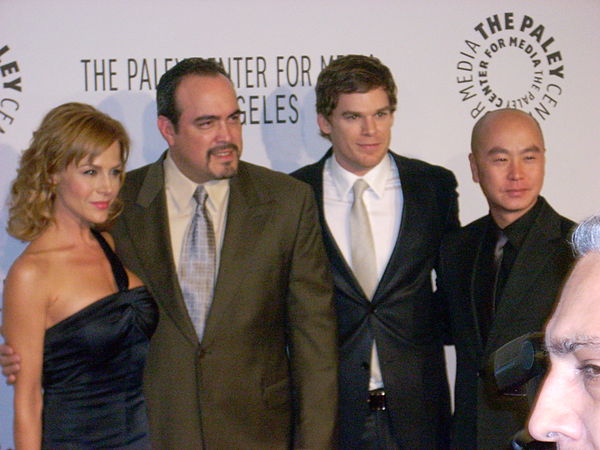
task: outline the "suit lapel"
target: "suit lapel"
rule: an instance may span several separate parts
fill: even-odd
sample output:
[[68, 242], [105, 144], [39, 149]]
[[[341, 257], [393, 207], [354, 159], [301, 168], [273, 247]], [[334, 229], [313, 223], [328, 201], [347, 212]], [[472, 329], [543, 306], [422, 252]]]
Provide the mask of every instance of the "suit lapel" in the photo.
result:
[[329, 157], [333, 157], [331, 148], [321, 160], [314, 165], [314, 169], [310, 171], [307, 181], [313, 188], [319, 212], [319, 216], [326, 248], [331, 265], [335, 268], [333, 275], [334, 275], [336, 288], [342, 291], [348, 297], [359, 303], [369, 303], [362, 290], [351, 269], [338, 246], [327, 224], [325, 217], [323, 191], [323, 174], [325, 162]]
[[[552, 260], [552, 256], [558, 248], [550, 243], [557, 239], [561, 239], [560, 224], [559, 216], [554, 212], [546, 202], [542, 199], [544, 203], [540, 212], [519, 251], [505, 285], [494, 323], [509, 323], [528, 309], [522, 307], [522, 303], [529, 295], [539, 274], [546, 270], [545, 266]], [[493, 325], [490, 336], [496, 331]]]
[[217, 337], [219, 326], [227, 326], [224, 322], [231, 312], [231, 302], [238, 297], [237, 292], [243, 284], [246, 275], [256, 262], [254, 261], [256, 238], [262, 233], [269, 218], [273, 214], [272, 200], [267, 191], [256, 189], [255, 182], [250, 176], [246, 165], [240, 161], [238, 175], [231, 180], [227, 214], [226, 226], [221, 253], [219, 270], [212, 303], [205, 330], [203, 342], [209, 343]]
[[194, 344], [198, 343], [197, 338], [180, 290], [172, 254], [168, 221], [168, 216], [164, 186], [163, 157], [149, 168], [138, 194], [135, 205], [130, 209], [125, 217], [133, 245], [143, 270], [147, 274], [146, 279], [163, 309], [179, 327], [183, 335]]
[[429, 196], [428, 186], [423, 186], [422, 179], [411, 166], [409, 160], [390, 152], [393, 157], [397, 167], [401, 184], [403, 200], [403, 206], [401, 214], [401, 222], [395, 244], [381, 279], [373, 300], [376, 304], [382, 298], [388, 297], [388, 291], [398, 285], [397, 280], [406, 277], [411, 268], [406, 259], [419, 253], [415, 246], [420, 246], [423, 239], [423, 235], [429, 232], [428, 225], [436, 222], [430, 218], [431, 211], [422, 207], [429, 204], [432, 208], [434, 203]]
[[469, 312], [473, 320], [473, 324], [475, 328], [477, 336], [478, 351], [479, 355], [483, 352], [485, 345], [481, 330], [481, 319], [478, 313], [478, 302], [483, 300], [477, 294], [477, 284], [478, 270], [484, 263], [480, 262], [483, 256], [482, 251], [487, 228], [492, 220], [490, 216], [486, 216], [475, 225], [465, 243], [465, 250], [469, 256], [467, 264], [463, 267], [470, 267], [469, 288], [469, 304], [470, 308]]

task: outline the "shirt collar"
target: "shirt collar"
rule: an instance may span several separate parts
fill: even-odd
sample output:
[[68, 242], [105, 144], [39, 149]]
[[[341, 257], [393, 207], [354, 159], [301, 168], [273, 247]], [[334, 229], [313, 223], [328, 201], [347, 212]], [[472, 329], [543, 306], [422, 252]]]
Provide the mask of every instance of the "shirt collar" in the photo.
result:
[[342, 198], [348, 195], [355, 181], [360, 178], [364, 179], [379, 198], [384, 195], [385, 187], [391, 173], [392, 158], [389, 152], [380, 162], [380, 163], [367, 172], [364, 176], [358, 176], [353, 173], [345, 170], [338, 162], [333, 154], [325, 163], [330, 165], [330, 169], [332, 180], [339, 197]]
[[[169, 150], [163, 164], [165, 176], [165, 186], [170, 195], [174, 205], [178, 212], [185, 211], [189, 206], [198, 184], [189, 179], [182, 173], [173, 160]], [[229, 179], [221, 179], [219, 180], [213, 180], [203, 183], [208, 195], [208, 202], [217, 208], [224, 203], [229, 191]]]
[[542, 208], [542, 202], [539, 196], [537, 200], [531, 209], [521, 217], [512, 223], [505, 227], [502, 231], [506, 236], [508, 240], [516, 249], [520, 248]]

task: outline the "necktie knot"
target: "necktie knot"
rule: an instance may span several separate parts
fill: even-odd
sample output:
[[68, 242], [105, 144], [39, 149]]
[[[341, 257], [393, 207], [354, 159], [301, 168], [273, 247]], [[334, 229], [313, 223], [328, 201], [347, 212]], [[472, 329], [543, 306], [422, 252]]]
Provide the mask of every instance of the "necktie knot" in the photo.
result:
[[498, 234], [498, 236], [496, 244], [494, 250], [494, 259], [496, 264], [498, 264], [501, 259], [502, 259], [504, 248], [508, 241], [508, 239], [505, 233], [501, 230], [500, 230]]
[[354, 202], [361, 199], [364, 193], [369, 187], [368, 183], [363, 179], [359, 178], [354, 183], [352, 188], [354, 196]]
[[194, 192], [193, 197], [197, 203], [198, 206], [203, 207], [207, 199], [208, 195], [206, 190], [203, 185], [199, 185]]

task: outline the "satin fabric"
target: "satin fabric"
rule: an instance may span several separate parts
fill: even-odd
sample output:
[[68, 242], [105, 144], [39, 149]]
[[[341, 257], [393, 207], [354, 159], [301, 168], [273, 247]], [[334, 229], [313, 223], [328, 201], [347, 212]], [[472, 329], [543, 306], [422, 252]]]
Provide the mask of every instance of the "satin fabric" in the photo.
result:
[[129, 449], [150, 448], [145, 402], [142, 391], [143, 372], [150, 339], [158, 321], [157, 308], [147, 289], [143, 286], [129, 290], [126, 272], [108, 245], [102, 239], [101, 243], [111, 263], [119, 291], [93, 303], [46, 330], [44, 349], [43, 385], [44, 393], [43, 424], [43, 448], [124, 448]]

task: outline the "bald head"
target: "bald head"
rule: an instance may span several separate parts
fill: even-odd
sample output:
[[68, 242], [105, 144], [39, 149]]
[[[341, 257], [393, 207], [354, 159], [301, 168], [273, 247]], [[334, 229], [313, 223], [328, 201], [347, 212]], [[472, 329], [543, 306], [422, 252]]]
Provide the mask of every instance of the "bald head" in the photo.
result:
[[476, 153], [480, 150], [487, 137], [497, 128], [495, 125], [502, 124], [519, 122], [523, 124], [528, 124], [531, 128], [533, 134], [535, 134], [544, 148], [544, 141], [542, 131], [538, 122], [530, 115], [521, 110], [509, 108], [505, 108], [488, 112], [477, 121], [472, 131], [471, 140], [471, 152]]
[[545, 153], [543, 137], [538, 123], [529, 115], [522, 111], [511, 109], [502, 109], [487, 113], [475, 124], [472, 134], [472, 151], [469, 156], [473, 180], [479, 184], [489, 204], [492, 217], [500, 228], [506, 227], [529, 211], [537, 201], [542, 187], [544, 176]]

